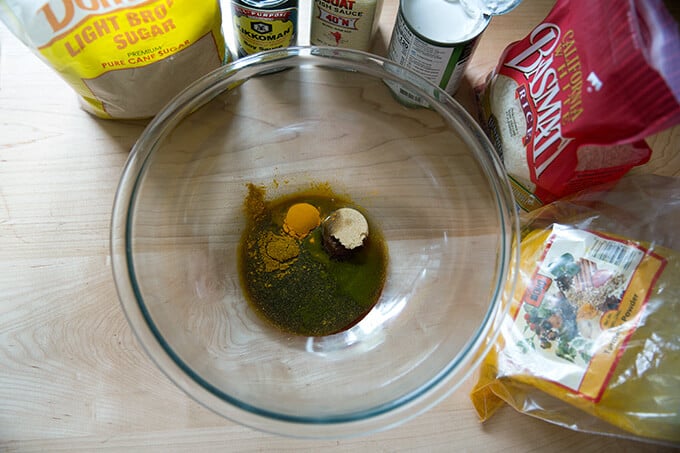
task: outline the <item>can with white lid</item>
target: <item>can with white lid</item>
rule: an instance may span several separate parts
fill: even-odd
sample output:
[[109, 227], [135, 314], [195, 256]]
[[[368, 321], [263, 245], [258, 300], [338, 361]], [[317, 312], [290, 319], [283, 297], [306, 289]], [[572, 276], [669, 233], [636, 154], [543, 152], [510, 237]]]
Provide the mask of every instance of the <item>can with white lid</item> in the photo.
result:
[[[490, 21], [491, 15], [485, 14], [482, 8], [476, 7], [478, 2], [467, 0], [401, 0], [394, 29], [391, 38], [388, 53], [388, 58], [402, 66], [408, 68], [452, 95], [457, 91], [467, 64], [478, 42], [480, 36]], [[391, 82], [390, 86], [400, 100], [407, 104], [424, 105], [419, 95]]]

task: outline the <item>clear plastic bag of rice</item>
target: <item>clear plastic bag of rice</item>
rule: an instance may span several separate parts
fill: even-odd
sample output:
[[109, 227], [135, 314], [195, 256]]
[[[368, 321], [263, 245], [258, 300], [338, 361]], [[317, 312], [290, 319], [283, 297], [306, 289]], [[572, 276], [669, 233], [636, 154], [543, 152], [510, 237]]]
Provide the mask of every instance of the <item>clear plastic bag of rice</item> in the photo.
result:
[[660, 0], [605, 0], [594, 2], [574, 0], [558, 0], [549, 14], [528, 36], [505, 49], [496, 68], [478, 90], [480, 120], [502, 158], [510, 178], [517, 203], [522, 210], [530, 211], [559, 198], [599, 183], [618, 180], [633, 167], [647, 162], [652, 154], [644, 138], [680, 122], [680, 33], [678, 25]]
[[198, 1], [186, 0], [0, 0], [0, 18], [21, 41], [57, 72], [78, 94], [83, 109], [102, 118], [132, 119], [152, 117], [175, 95], [193, 81], [225, 63], [230, 57], [224, 41], [219, 0]]

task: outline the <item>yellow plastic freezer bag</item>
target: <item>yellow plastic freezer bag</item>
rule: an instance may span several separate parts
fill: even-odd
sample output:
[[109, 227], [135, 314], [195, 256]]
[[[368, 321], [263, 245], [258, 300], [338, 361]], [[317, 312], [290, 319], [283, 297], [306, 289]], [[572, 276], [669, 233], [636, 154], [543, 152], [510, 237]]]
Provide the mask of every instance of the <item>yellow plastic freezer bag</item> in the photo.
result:
[[[680, 445], [680, 254], [659, 244], [665, 242], [677, 243], [671, 237], [680, 213], [680, 180], [668, 182], [665, 178], [628, 177], [619, 189], [589, 192], [573, 199], [555, 202], [532, 215], [526, 223], [521, 246], [520, 275], [509, 312], [505, 320], [498, 340], [483, 362], [471, 399], [481, 419], [486, 420], [505, 402], [523, 413], [576, 430]], [[665, 187], [658, 199], [654, 194], [656, 182]], [[632, 237], [637, 232], [645, 241]]]
[[222, 19], [219, 1], [167, 0], [0, 0], [0, 18], [21, 41], [63, 77], [78, 93], [83, 109], [102, 118], [145, 118], [153, 116], [176, 94], [198, 78], [223, 64], [229, 58], [222, 30]]

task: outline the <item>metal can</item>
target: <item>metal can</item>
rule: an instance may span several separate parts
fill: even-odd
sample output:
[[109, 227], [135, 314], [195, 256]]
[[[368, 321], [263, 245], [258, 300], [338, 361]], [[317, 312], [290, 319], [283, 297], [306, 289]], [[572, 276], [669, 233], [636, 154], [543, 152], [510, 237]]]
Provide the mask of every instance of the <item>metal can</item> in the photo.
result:
[[232, 0], [232, 12], [238, 57], [242, 57], [262, 51], [293, 46], [297, 44], [298, 0]]
[[[468, 2], [459, 0], [401, 0], [388, 51], [388, 58], [398, 64], [411, 70], [441, 88], [449, 94], [454, 95], [460, 84], [464, 72], [482, 33], [492, 17], [484, 14], [480, 9], [469, 8]], [[407, 104], [426, 105], [419, 95], [411, 92], [400, 85], [389, 83], [398, 99]]]
[[312, 0], [310, 39], [311, 45], [338, 47], [369, 51], [378, 23], [378, 18], [381, 11], [383, 0]]

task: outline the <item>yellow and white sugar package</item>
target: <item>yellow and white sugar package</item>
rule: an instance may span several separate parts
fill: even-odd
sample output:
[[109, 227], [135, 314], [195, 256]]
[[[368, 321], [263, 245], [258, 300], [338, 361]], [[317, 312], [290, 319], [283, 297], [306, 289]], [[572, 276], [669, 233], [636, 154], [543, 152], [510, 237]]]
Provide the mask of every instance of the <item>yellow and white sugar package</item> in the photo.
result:
[[153, 116], [175, 95], [193, 81], [225, 63], [229, 58], [222, 30], [222, 19], [219, 1], [163, 0], [0, 0], [0, 18], [21, 41], [57, 72], [78, 93], [83, 109], [102, 118], [147, 118]]

